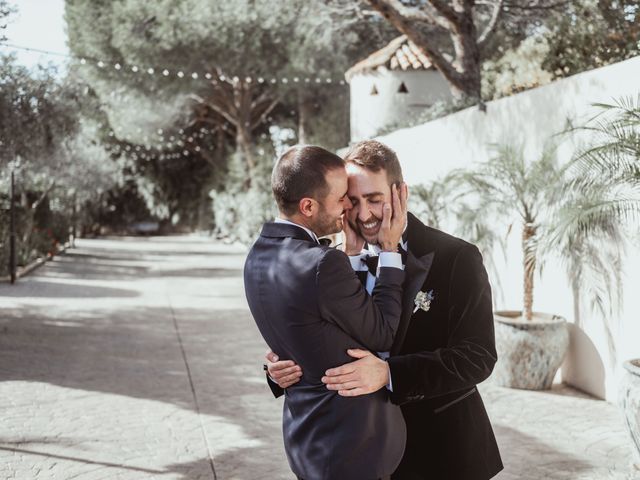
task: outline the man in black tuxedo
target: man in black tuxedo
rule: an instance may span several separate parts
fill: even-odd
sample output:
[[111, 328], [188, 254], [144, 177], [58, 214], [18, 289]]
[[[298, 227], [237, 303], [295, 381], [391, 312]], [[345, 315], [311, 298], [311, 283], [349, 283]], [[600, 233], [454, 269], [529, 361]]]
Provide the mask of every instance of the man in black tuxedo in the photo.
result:
[[381, 252], [376, 286], [371, 297], [364, 289], [344, 252], [331, 248], [317, 239], [343, 230], [342, 216], [351, 206], [347, 193], [348, 181], [344, 162], [341, 158], [319, 147], [299, 146], [290, 149], [277, 161], [272, 174], [272, 187], [279, 211], [279, 218], [264, 225], [261, 234], [249, 252], [244, 269], [245, 290], [250, 310], [263, 337], [272, 350], [300, 365], [305, 371], [296, 384], [287, 389], [283, 411], [283, 433], [286, 453], [293, 472], [300, 478], [307, 480], [359, 479], [372, 480], [388, 477], [397, 467], [402, 457], [406, 440], [406, 430], [400, 408], [392, 403], [385, 389], [354, 399], [346, 398], [327, 388], [321, 380], [326, 370], [348, 362], [347, 349], [388, 350], [392, 346], [402, 313], [402, 285], [404, 278], [401, 255], [397, 251], [406, 219], [406, 187], [395, 188], [381, 211], [381, 226], [378, 238]]
[[[410, 213], [402, 241], [406, 250], [403, 310], [399, 331], [389, 353], [376, 355], [361, 349], [349, 351], [349, 355], [359, 360], [327, 371], [322, 380], [328, 389], [348, 398], [358, 398], [387, 387], [392, 390], [391, 401], [401, 406], [407, 427], [407, 445], [401, 464], [392, 476], [393, 480], [484, 480], [495, 476], [503, 467], [492, 427], [476, 385], [489, 377], [497, 358], [495, 344], [490, 286], [479, 250], [469, 243], [424, 225]], [[374, 269], [380, 223], [380, 206], [390, 195], [390, 185], [403, 179], [398, 158], [391, 149], [376, 141], [364, 141], [354, 146], [345, 157], [349, 176], [349, 196], [353, 206], [347, 214], [350, 226], [360, 237], [360, 245], [366, 241], [365, 249], [361, 254], [346, 240], [346, 245], [354, 270]], [[270, 380], [287, 389], [296, 383], [301, 370], [287, 357], [281, 361], [271, 351], [267, 356]], [[369, 288], [375, 282], [368, 273], [367, 283]], [[275, 394], [280, 393], [278, 386], [272, 385]]]

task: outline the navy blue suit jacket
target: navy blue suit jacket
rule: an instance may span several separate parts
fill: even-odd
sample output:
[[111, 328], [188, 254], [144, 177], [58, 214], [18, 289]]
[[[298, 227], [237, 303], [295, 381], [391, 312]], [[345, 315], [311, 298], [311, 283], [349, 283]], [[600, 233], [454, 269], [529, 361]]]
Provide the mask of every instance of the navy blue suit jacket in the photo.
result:
[[360, 348], [373, 351], [388, 351], [393, 344], [402, 311], [402, 287], [404, 271], [394, 268], [382, 268], [373, 295], [369, 296], [351, 267], [348, 257], [343, 252], [318, 244], [301, 228], [290, 224], [267, 223], [248, 255], [244, 270], [245, 290], [250, 309], [260, 331], [269, 347], [283, 359], [292, 359], [304, 369], [301, 381], [286, 390], [283, 414], [283, 433], [286, 453], [293, 472], [306, 480], [362, 479], [371, 480], [390, 475], [400, 463], [406, 442], [406, 429], [400, 408], [391, 402], [386, 389], [356, 398], [345, 398], [326, 388], [320, 379], [328, 368], [336, 367], [353, 360], [346, 352], [348, 348]]

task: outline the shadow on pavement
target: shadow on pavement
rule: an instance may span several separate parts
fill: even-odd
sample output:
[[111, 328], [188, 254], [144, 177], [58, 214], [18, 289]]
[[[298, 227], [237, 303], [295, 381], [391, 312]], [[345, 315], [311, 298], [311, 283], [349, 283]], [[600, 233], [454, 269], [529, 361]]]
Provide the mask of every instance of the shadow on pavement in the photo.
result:
[[494, 423], [494, 429], [505, 468], [501, 473], [496, 476], [496, 480], [517, 479], [534, 479], [551, 478], [553, 473], [565, 472], [569, 469], [576, 477], [582, 472], [587, 472], [593, 469], [593, 465], [567, 452], [559, 450], [513, 428]]
[[40, 278], [36, 279], [30, 279], [29, 288], [18, 288], [8, 285], [0, 285], [0, 297], [19, 298], [90, 298], [113, 297], [136, 297], [140, 294], [133, 290], [109, 287], [61, 283], [43, 280]]

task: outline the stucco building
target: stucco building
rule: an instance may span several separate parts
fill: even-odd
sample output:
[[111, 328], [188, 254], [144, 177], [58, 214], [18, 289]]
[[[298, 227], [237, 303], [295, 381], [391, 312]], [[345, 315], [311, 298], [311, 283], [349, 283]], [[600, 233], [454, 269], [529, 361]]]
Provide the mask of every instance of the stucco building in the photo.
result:
[[447, 83], [443, 76], [406, 36], [402, 35], [393, 40], [389, 44], [358, 63], [346, 72], [346, 78], [350, 86], [351, 103], [350, 112], [351, 142], [375, 136], [383, 128], [416, 115], [437, 101], [450, 98], [451, 94]]

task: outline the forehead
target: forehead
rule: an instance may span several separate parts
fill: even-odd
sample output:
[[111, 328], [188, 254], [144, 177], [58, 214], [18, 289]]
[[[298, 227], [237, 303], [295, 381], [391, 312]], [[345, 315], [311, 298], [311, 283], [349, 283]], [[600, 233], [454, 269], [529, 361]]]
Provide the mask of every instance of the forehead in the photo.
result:
[[340, 195], [344, 195], [344, 191], [347, 187], [348, 180], [347, 173], [345, 168], [336, 168], [328, 171], [325, 177], [330, 191], [334, 192], [339, 191], [341, 192]]
[[347, 164], [347, 170], [349, 181], [349, 193], [365, 195], [372, 192], [383, 192], [385, 193], [390, 190], [389, 187], [386, 171], [382, 169], [376, 172], [364, 168], [358, 165], [350, 163], [351, 164]]

